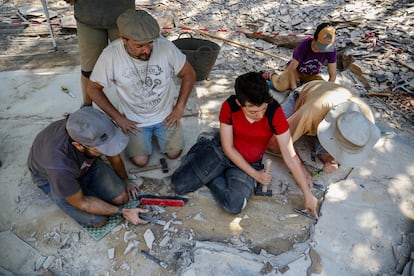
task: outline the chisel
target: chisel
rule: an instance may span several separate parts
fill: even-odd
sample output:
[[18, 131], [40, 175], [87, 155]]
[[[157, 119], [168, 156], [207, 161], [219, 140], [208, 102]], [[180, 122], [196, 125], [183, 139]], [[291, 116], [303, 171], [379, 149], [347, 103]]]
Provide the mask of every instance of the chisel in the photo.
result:
[[159, 265], [163, 268], [165, 269], [169, 266], [168, 265], [166, 262], [162, 261], [156, 257], [152, 255], [148, 252], [144, 250], [141, 250], [141, 252], [144, 256], [153, 261]]
[[158, 219], [154, 217], [146, 216], [140, 214], [139, 217], [141, 219], [145, 221], [160, 225], [166, 225], [166, 222], [163, 220]]

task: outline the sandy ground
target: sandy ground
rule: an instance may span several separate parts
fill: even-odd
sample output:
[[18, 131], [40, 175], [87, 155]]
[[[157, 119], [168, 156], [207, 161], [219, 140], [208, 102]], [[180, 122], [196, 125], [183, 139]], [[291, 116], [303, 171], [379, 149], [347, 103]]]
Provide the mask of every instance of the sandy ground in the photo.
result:
[[[79, 108], [78, 66], [48, 70], [0, 72], [3, 89], [0, 96], [1, 140], [1, 206], [0, 264], [5, 273], [41, 274], [48, 269], [58, 275], [78, 274], [89, 275], [254, 275], [267, 274], [302, 275], [319, 272], [323, 275], [374, 275], [394, 272], [396, 264], [392, 248], [400, 244], [405, 234], [412, 232], [413, 208], [413, 158], [414, 150], [412, 138], [380, 121], [378, 123], [383, 133], [364, 168], [342, 168], [334, 175], [321, 175], [317, 181], [329, 186], [327, 194], [317, 194], [321, 202], [321, 218], [317, 224], [291, 211], [293, 207], [301, 208], [302, 196], [279, 157], [267, 156], [273, 160], [272, 172], [275, 178], [271, 186], [275, 193], [271, 198], [253, 197], [244, 211], [238, 216], [228, 215], [216, 206], [208, 190], [204, 188], [188, 195], [189, 203], [184, 207], [167, 208], [162, 218], [177, 221], [175, 225], [166, 230], [157, 225], [133, 226], [123, 223], [99, 242], [91, 239], [83, 229], [60, 211], [31, 183], [25, 163], [32, 140], [37, 133], [48, 124]], [[232, 77], [212, 78], [210, 80], [197, 83], [183, 121], [188, 150], [200, 132], [216, 125], [216, 113], [220, 102], [231, 93]], [[168, 183], [169, 176], [180, 162], [168, 160], [170, 172], [164, 175], [159, 170], [130, 176], [161, 180], [161, 182], [145, 182], [147, 190], [167, 194], [171, 192], [166, 184], [159, 187], [159, 183]], [[155, 234], [154, 246], [151, 252], [169, 262], [169, 267], [164, 269], [137, 253], [138, 249], [150, 250], [143, 237], [148, 228]], [[297, 146], [309, 167], [315, 169], [322, 165], [310, 160], [307, 140], [302, 139]], [[136, 233], [136, 250], [123, 254], [130, 241], [125, 240], [126, 231]], [[66, 85], [77, 97], [72, 98], [60, 90], [60, 85]], [[277, 196], [281, 183], [288, 185], [288, 193]], [[110, 249], [115, 249], [115, 259], [109, 259], [108, 253]], [[202, 111], [201, 115], [193, 115], [198, 108]], [[157, 155], [151, 162], [157, 163]]]
[[[189, 200], [185, 207], [168, 207], [159, 209], [158, 217], [169, 222], [168, 227], [157, 225], [134, 226], [122, 222], [98, 242], [90, 237], [85, 230], [62, 212], [32, 184], [26, 165], [26, 158], [35, 135], [50, 123], [78, 109], [81, 103], [78, 66], [56, 66], [78, 63], [65, 55], [58, 60], [52, 51], [50, 59], [35, 61], [49, 69], [0, 72], [1, 91], [0, 96], [0, 160], [3, 164], [0, 168], [0, 275], [42, 275], [48, 271], [56, 275], [292, 275], [397, 275], [396, 270], [406, 258], [396, 258], [395, 253], [405, 246], [403, 242], [413, 230], [414, 208], [414, 146], [413, 133], [397, 126], [403, 125], [388, 113], [382, 104], [369, 99], [382, 135], [363, 168], [341, 168], [333, 175], [318, 175], [314, 181], [330, 187], [326, 193], [313, 191], [320, 201], [321, 219], [315, 224], [312, 220], [296, 214], [293, 209], [302, 207], [302, 195], [279, 156], [265, 155], [272, 160], [272, 197], [252, 197], [244, 211], [237, 215], [229, 215], [216, 205], [207, 187], [187, 195]], [[217, 126], [217, 114], [221, 104], [233, 91], [233, 81], [242, 68], [237, 56], [221, 56], [208, 80], [197, 82], [186, 109], [183, 121], [187, 152], [200, 132]], [[164, 195], [170, 194], [169, 177], [179, 164], [179, 160], [168, 160], [169, 172], [165, 174], [158, 170], [129, 175], [143, 184], [145, 192]], [[305, 138], [297, 142], [296, 146], [309, 169], [314, 172], [321, 168], [321, 163], [310, 159], [309, 140]], [[166, 269], [140, 254], [140, 250], [145, 250], [169, 264]], [[338, 72], [338, 83], [354, 88], [355, 82]], [[234, 72], [219, 71], [224, 61], [234, 64]], [[71, 97], [60, 90], [61, 85], [66, 86], [76, 97]], [[154, 236], [154, 242], [149, 245], [147, 236], [150, 231]], [[156, 164], [161, 155], [156, 154], [150, 164]], [[231, 47], [219, 42], [223, 52]], [[283, 95], [274, 95], [279, 101], [283, 101]], [[74, 51], [73, 40], [67, 46]], [[116, 102], [110, 89], [107, 94]], [[126, 161], [127, 169], [134, 166]]]

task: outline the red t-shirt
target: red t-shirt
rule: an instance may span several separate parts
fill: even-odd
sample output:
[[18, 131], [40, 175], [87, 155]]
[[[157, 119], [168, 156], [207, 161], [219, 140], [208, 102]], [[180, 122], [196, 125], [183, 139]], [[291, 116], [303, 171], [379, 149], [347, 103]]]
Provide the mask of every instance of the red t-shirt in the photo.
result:
[[[273, 133], [269, 123], [268, 117], [266, 115], [259, 121], [250, 123], [245, 116], [241, 108], [232, 111], [231, 106], [235, 106], [235, 96], [233, 95], [228, 98], [222, 105], [219, 118], [220, 123], [222, 123], [233, 126], [233, 142], [235, 147], [245, 159], [247, 162], [252, 163], [261, 159], [266, 149], [268, 143]], [[290, 128], [280, 105], [277, 102], [277, 107], [275, 110], [272, 122], [276, 136], [285, 132]]]

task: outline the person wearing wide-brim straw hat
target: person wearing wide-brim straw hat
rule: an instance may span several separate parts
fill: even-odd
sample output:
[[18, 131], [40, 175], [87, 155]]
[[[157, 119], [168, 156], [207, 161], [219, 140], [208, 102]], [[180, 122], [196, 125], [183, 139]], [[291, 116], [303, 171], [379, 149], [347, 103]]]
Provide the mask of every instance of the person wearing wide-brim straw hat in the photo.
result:
[[[195, 72], [183, 53], [170, 41], [160, 35], [160, 27], [156, 19], [147, 12], [143, 10], [128, 9], [118, 17], [117, 24], [122, 38], [111, 43], [101, 54], [93, 70], [88, 87], [88, 94], [96, 104], [110, 116], [130, 138], [125, 153], [132, 163], [138, 166], [144, 166], [148, 163], [153, 152], [153, 137], [157, 142], [160, 152], [170, 159], [179, 157], [184, 146], [183, 131], [181, 125], [181, 119], [195, 80]], [[120, 101], [117, 108], [108, 100], [103, 89], [114, 85]], [[176, 76], [182, 80], [178, 88], [175, 81]]]
[[[347, 88], [338, 84], [318, 80], [309, 82], [290, 94], [288, 98], [282, 103], [282, 108], [288, 120], [292, 136], [294, 142], [304, 135], [313, 136], [315, 137], [313, 152], [324, 163], [323, 172], [330, 173], [336, 171], [339, 165], [350, 167], [362, 166], [368, 158], [370, 152], [380, 137], [380, 131], [375, 124], [375, 120], [372, 112], [369, 106], [360, 98]], [[271, 139], [267, 149], [273, 152], [280, 152], [279, 147], [275, 139]]]

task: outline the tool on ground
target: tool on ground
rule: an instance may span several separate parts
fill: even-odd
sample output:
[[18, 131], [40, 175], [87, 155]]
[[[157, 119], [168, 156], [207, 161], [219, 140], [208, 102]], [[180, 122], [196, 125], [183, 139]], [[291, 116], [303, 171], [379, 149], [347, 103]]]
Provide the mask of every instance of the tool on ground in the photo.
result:
[[142, 215], [140, 213], [139, 218], [141, 219], [148, 222], [156, 224], [165, 226], [166, 225], [166, 221], [158, 219], [154, 217]]
[[161, 168], [163, 173], [168, 173], [169, 169], [168, 168], [168, 164], [167, 166], [166, 160], [165, 158], [161, 158], [160, 160]]
[[312, 178], [315, 178], [319, 176], [323, 173], [323, 169], [320, 169], [318, 170], [314, 172], [313, 171]]
[[317, 190], [325, 192], [327, 190], [327, 186], [326, 186], [322, 184], [317, 183], [313, 183], [313, 188]]
[[198, 34], [216, 39], [221, 40], [233, 45], [240, 47], [246, 48], [253, 51], [258, 52], [263, 54], [274, 58], [277, 59], [285, 61], [288, 61], [289, 59], [288, 57], [284, 57], [275, 55], [259, 49], [243, 44], [233, 40], [228, 39], [215, 35], [208, 33], [204, 31], [197, 30], [193, 30], [194, 32]]
[[295, 208], [294, 207], [294, 211], [299, 214], [304, 216], [315, 221], [316, 223], [318, 219], [314, 216], [306, 212], [306, 210], [302, 210]]
[[162, 169], [163, 174], [164, 173], [168, 173], [168, 166], [165, 158], [161, 158], [160, 160], [160, 164], [155, 164], [140, 168], [133, 168], [129, 169], [129, 172], [132, 173], [139, 173], [154, 170], [158, 169]]
[[144, 250], [141, 250], [141, 252], [144, 256], [153, 261], [162, 267], [162, 268], [166, 269], [168, 266], [169, 265], [165, 262], [159, 259], [153, 255], [148, 252]]
[[138, 196], [138, 199], [142, 205], [150, 205], [167, 206], [183, 207], [188, 201], [188, 198], [176, 196], [159, 196], [155, 195], [145, 194], [146, 195], [142, 195]]
[[74, 94], [70, 92], [68, 88], [62, 85], [61, 86], [61, 90], [65, 93], [69, 95], [70, 97], [75, 98]]
[[[269, 184], [266, 185], [262, 184], [258, 184], [257, 188], [256, 189], [255, 194], [259, 196], [272, 196], [272, 190], [268, 190], [268, 186]], [[271, 159], [268, 159], [265, 161], [264, 170], [267, 174], [268, 173], [270, 172], [270, 168], [272, 161]]]

